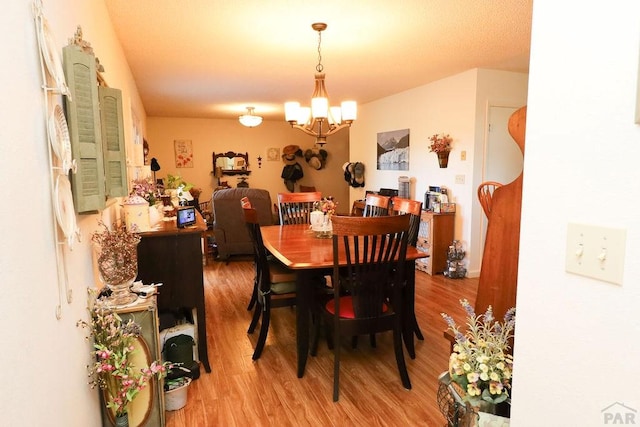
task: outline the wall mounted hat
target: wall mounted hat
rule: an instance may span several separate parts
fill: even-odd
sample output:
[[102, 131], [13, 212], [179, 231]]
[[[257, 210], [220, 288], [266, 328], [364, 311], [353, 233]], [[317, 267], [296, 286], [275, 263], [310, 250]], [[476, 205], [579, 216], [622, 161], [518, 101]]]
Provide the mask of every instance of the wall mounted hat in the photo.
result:
[[283, 148], [282, 160], [288, 165], [292, 165], [296, 163], [296, 156], [302, 156], [302, 151], [298, 145], [288, 145]]
[[310, 166], [315, 169], [318, 170], [322, 169], [325, 165], [328, 154], [326, 150], [315, 147], [314, 148], [305, 150], [304, 155], [305, 159]]
[[320, 170], [322, 167], [322, 163], [318, 157], [317, 156], [313, 156], [306, 162], [313, 168], [317, 170]]

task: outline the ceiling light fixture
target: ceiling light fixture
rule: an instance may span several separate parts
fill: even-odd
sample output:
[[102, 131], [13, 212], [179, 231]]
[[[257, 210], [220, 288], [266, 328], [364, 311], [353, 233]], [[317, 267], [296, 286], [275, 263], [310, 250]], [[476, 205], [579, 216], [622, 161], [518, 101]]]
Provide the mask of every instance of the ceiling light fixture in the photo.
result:
[[[301, 107], [299, 102], [285, 102], [285, 119], [292, 126], [316, 138], [316, 144], [323, 146], [326, 142], [326, 138], [343, 128], [350, 126], [357, 117], [357, 105], [355, 101], [345, 101], [341, 103], [341, 107], [330, 107], [327, 93], [324, 82], [325, 76], [321, 62], [321, 34], [328, 26], [324, 23], [313, 23], [312, 27], [318, 34], [318, 64], [316, 65], [315, 86], [311, 102], [311, 107]], [[326, 121], [326, 129], [322, 128]]]
[[239, 122], [243, 125], [247, 127], [255, 127], [261, 124], [263, 119], [261, 116], [254, 115], [254, 107], [246, 107], [247, 113], [243, 115], [239, 116]]

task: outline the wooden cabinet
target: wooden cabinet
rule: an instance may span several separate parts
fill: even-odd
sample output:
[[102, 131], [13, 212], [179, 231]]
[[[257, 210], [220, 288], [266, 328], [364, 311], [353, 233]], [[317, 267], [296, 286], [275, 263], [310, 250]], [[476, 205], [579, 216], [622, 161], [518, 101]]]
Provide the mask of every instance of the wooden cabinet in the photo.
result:
[[201, 215], [197, 212], [197, 224], [192, 227], [180, 228], [175, 227], [175, 221], [163, 222], [160, 229], [141, 233], [142, 238], [138, 246], [138, 280], [142, 280], [144, 284], [163, 283], [158, 289], [158, 311], [177, 311], [185, 308], [194, 309], [196, 313], [195, 322], [199, 360], [205, 367], [206, 372], [210, 372], [210, 367], [208, 359], [202, 259], [202, 233], [207, 229]]
[[455, 213], [436, 213], [429, 211], [422, 211], [420, 226], [416, 248], [419, 250], [428, 253], [429, 257], [423, 258], [416, 260], [416, 268], [431, 275], [445, 272], [447, 265], [447, 255], [448, 247], [452, 244], [454, 237], [455, 217]]

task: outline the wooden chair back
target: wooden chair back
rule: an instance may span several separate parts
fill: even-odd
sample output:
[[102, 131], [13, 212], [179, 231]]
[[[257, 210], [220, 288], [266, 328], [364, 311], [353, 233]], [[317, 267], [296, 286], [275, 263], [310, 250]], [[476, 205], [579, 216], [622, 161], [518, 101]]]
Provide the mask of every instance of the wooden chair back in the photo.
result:
[[419, 229], [422, 210], [422, 202], [398, 197], [394, 197], [392, 200], [393, 211], [397, 214], [409, 214], [411, 217], [408, 241], [411, 246], [416, 246]]
[[363, 213], [363, 217], [370, 217], [385, 216], [389, 215], [389, 207], [391, 198], [389, 196], [385, 196], [374, 194], [367, 194], [365, 198], [365, 207]]
[[278, 209], [280, 224], [282, 225], [299, 224], [310, 224], [310, 214], [313, 210], [315, 202], [321, 201], [322, 197], [321, 192], [299, 192], [295, 193], [278, 193]]
[[477, 190], [477, 196], [485, 214], [489, 219], [492, 208], [493, 198], [493, 194], [495, 190], [504, 184], [498, 182], [492, 181], [487, 181], [480, 184]]

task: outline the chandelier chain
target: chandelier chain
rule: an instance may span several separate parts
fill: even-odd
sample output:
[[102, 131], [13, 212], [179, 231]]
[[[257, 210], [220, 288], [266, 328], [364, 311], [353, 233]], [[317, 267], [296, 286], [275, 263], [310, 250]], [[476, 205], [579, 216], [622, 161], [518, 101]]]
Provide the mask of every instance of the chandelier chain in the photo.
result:
[[321, 58], [322, 60], [321, 53], [321, 31], [318, 31], [318, 49], [317, 47], [318, 55], [318, 63], [316, 67], [316, 71], [320, 74], [323, 70], [323, 66], [321, 63]]

